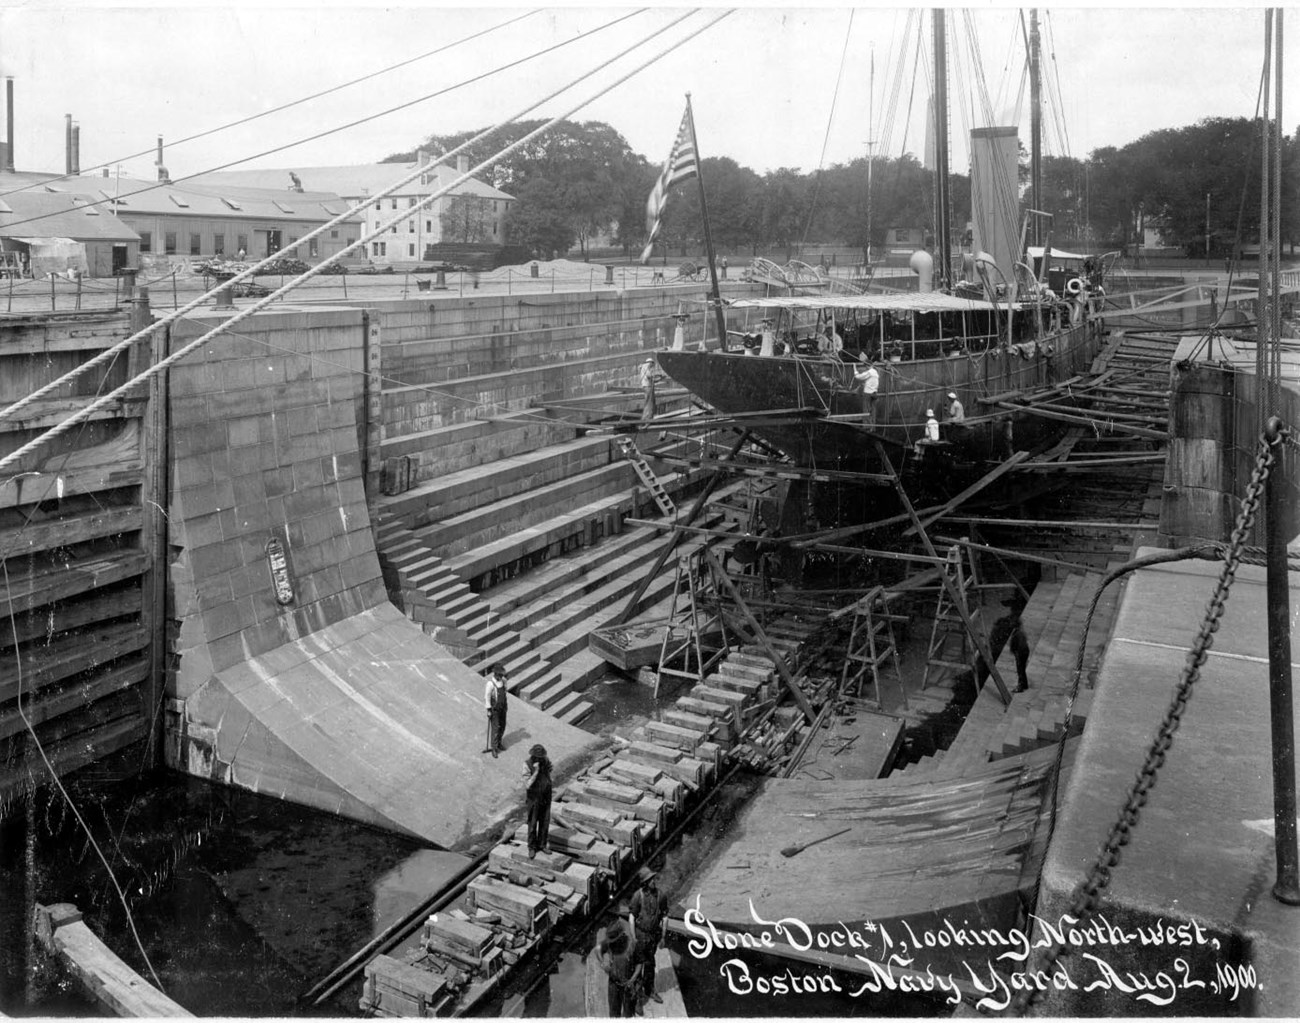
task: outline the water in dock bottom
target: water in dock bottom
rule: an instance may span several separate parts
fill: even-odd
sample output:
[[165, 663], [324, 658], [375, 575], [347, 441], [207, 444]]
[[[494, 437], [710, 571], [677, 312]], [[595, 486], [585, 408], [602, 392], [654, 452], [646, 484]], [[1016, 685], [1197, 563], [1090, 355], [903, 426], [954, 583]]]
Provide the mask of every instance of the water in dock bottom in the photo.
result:
[[[237, 1017], [297, 1015], [296, 997], [364, 940], [383, 930], [423, 894], [438, 887], [465, 862], [464, 857], [292, 804], [166, 772], [136, 780], [132, 775], [144, 752], [133, 748], [118, 763], [103, 762], [64, 781], [123, 889], [146, 953], [167, 994], [195, 1015]], [[50, 957], [21, 961], [32, 912], [25, 902], [74, 902], [107, 945], [142, 976], [150, 977], [111, 881], [56, 790], [41, 790], [30, 809], [19, 799], [0, 809], [0, 1010], [7, 1015], [96, 1016], [99, 1011]], [[314, 1014], [354, 1015], [360, 984], [315, 1010]]]

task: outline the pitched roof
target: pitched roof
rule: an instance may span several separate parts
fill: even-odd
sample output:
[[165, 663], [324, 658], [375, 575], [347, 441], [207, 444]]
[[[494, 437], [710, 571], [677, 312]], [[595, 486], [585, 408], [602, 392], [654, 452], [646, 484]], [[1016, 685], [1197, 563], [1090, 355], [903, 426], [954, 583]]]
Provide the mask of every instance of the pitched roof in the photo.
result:
[[29, 173], [0, 174], [0, 194], [6, 202], [21, 196], [83, 197], [100, 205], [95, 208], [104, 213], [112, 213], [114, 200], [121, 212], [128, 214], [191, 215], [201, 217], [269, 219], [285, 222], [319, 223], [345, 212], [349, 205], [335, 192], [298, 192], [283, 188], [269, 189], [201, 184], [189, 181], [167, 184], [140, 179], [91, 176], [62, 177]]
[[61, 237], [82, 241], [129, 242], [139, 240], [138, 234], [119, 219], [107, 207], [87, 205], [91, 201], [87, 196], [79, 194], [26, 191], [14, 191], [0, 186], [0, 191], [9, 192], [0, 199], [0, 236], [12, 238]]
[[[322, 189], [343, 196], [355, 198], [380, 192], [415, 170], [418, 164], [413, 161], [402, 163], [389, 163], [250, 170], [221, 171], [197, 176], [191, 180], [195, 183], [248, 186], [260, 188], [283, 188], [290, 180], [291, 169], [305, 188]], [[428, 168], [429, 182], [423, 185], [418, 177], [397, 189], [396, 196], [427, 195], [451, 184], [460, 174], [447, 164], [429, 164]], [[491, 199], [512, 200], [514, 196], [472, 177], [456, 188], [454, 194], [467, 194]]]

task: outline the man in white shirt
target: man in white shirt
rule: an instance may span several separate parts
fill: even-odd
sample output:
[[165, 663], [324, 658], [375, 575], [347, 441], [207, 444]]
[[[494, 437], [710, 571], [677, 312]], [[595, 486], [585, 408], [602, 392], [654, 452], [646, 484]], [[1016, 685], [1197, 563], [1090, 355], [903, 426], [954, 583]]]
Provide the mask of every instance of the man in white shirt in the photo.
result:
[[874, 402], [879, 389], [880, 378], [879, 373], [869, 358], [865, 362], [865, 368], [854, 372], [855, 380], [861, 381], [863, 386], [864, 410], [870, 417], [874, 414]]
[[915, 457], [921, 458], [923, 446], [936, 443], [940, 440], [939, 425], [932, 409], [926, 409], [927, 420], [925, 424], [923, 437], [914, 444]]
[[488, 747], [483, 752], [491, 752], [495, 759], [503, 749], [503, 738], [506, 724], [507, 702], [507, 679], [504, 671], [499, 663], [493, 665], [486, 676], [484, 697], [488, 726]]

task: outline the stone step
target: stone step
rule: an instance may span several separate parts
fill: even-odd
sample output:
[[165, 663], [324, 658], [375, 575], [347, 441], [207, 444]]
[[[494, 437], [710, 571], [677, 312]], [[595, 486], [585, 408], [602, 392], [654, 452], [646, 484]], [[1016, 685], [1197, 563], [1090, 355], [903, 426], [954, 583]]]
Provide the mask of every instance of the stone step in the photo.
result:
[[551, 682], [543, 687], [541, 683], [534, 683], [535, 688], [528, 695], [520, 694], [531, 703], [543, 709], [547, 709], [558, 703], [575, 689], [573, 682], [562, 679], [558, 672], [552, 672], [545, 678]]
[[580, 698], [580, 694], [574, 693], [578, 698], [561, 713], [554, 712], [560, 720], [570, 725], [577, 726], [594, 711], [594, 704]]
[[399, 516], [407, 527], [418, 532], [422, 527], [479, 510], [523, 492], [533, 492], [612, 463], [617, 458], [609, 437], [594, 436], [549, 445], [452, 472], [441, 472], [433, 478], [405, 492], [386, 506], [389, 512]]
[[553, 559], [527, 572], [492, 587], [485, 595], [494, 608], [504, 614], [548, 597], [551, 593], [585, 578], [608, 561], [616, 561], [648, 545], [658, 547], [652, 543], [659, 532], [648, 527], [629, 527], [624, 533], [613, 535], [607, 535], [594, 545]]
[[[558, 545], [572, 540], [586, 533], [588, 520], [603, 521], [607, 511], [625, 515], [632, 512], [635, 500], [631, 493], [621, 494], [600, 499], [551, 517], [496, 540], [479, 544], [475, 549], [446, 558], [446, 565], [463, 580], [469, 581], [491, 574], [524, 558], [535, 557]], [[667, 489], [674, 492], [695, 479], [703, 478], [701, 473], [689, 477], [677, 477]]]
[[423, 527], [413, 532], [433, 551], [445, 559], [449, 559], [555, 518], [557, 513], [570, 511], [604, 498], [626, 493], [635, 484], [635, 476], [625, 463], [619, 462], [583, 472], [528, 492], [520, 493]]

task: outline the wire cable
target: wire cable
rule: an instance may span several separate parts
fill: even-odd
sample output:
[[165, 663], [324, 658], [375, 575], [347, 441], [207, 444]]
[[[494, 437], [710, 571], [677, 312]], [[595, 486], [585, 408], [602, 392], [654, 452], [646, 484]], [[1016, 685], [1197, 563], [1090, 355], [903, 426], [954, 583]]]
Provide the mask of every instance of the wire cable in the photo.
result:
[[[0, 459], [0, 471], [7, 469], [51, 440], [164, 369], [202, 347], [230, 327], [254, 314], [316, 275], [351, 250], [386, 232], [392, 225], [407, 218], [411, 212], [427, 206], [475, 175], [536, 138], [678, 48], [714, 26], [734, 11], [726, 10], [716, 16], [702, 28], [671, 44], [609, 85], [472, 168], [458, 179], [422, 199], [416, 206], [404, 211], [315, 267], [233, 316], [225, 322], [139, 374], [125, 385], [79, 410], [52, 428]], [[453, 153], [493, 134], [505, 124], [522, 117], [522, 113], [468, 140]], [[608, 66], [645, 42], [641, 41], [592, 70], [586, 77]], [[652, 34], [652, 38], [696, 13], [689, 12]], [[525, 114], [553, 97], [548, 96], [525, 108]], [[575, 83], [569, 83], [555, 93], [566, 91]], [[12, 412], [12, 405], [0, 417]]]
[[[506, 27], [540, 12], [531, 10], [512, 19], [465, 36], [460, 39], [370, 73], [260, 112], [190, 135], [169, 143], [167, 147], [172, 148], [279, 113], [413, 64]], [[0, 198], [74, 178], [133, 159], [148, 155], [154, 150], [150, 148], [91, 166], [78, 174], [54, 176], [0, 193]]]
[[[289, 254], [296, 248], [351, 219], [372, 203], [388, 196], [426, 171], [426, 166], [418, 166], [385, 188], [366, 198], [279, 251], [245, 268], [185, 305], [158, 319], [138, 332], [69, 371], [62, 377], [43, 386], [7, 408], [0, 409], [0, 422], [14, 417], [27, 406], [115, 354], [171, 323], [180, 316], [203, 306], [224, 289], [254, 278], [260, 269]], [[655, 36], [677, 25], [695, 12], [688, 12], [665, 25], [643, 40], [509, 118], [463, 143], [445, 155], [444, 159], [458, 154], [533, 110], [614, 62]], [[427, 196], [416, 206], [383, 223], [376, 229], [322, 262], [298, 281], [314, 276], [349, 252], [386, 232], [393, 226], [474, 176], [471, 172], [458, 178], [437, 193]], [[603, 28], [618, 22], [609, 22]]]
[[[642, 13], [648, 9], [640, 8], [587, 32], [454, 84], [378, 112], [280, 145], [190, 174], [151, 184], [126, 193], [78, 205], [76, 210], [83, 210], [107, 204], [111, 206], [130, 198], [233, 167], [335, 134], [433, 99], [509, 70], [573, 43]], [[47, 213], [6, 223], [6, 230], [28, 223], [35, 222], [57, 214]], [[349, 213], [325, 226], [332, 226], [368, 205], [362, 202]], [[309, 238], [319, 235], [322, 229], [318, 228], [295, 243], [299, 246]], [[419, 168], [401, 183], [413, 180], [425, 168]], [[368, 201], [373, 201], [381, 195], [388, 195], [391, 189], [368, 197]], [[289, 246], [271, 258], [278, 258], [295, 246]]]

